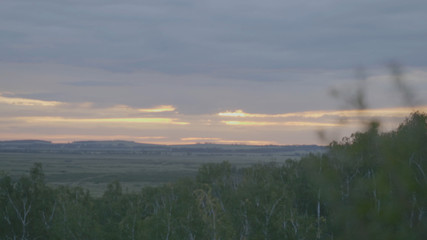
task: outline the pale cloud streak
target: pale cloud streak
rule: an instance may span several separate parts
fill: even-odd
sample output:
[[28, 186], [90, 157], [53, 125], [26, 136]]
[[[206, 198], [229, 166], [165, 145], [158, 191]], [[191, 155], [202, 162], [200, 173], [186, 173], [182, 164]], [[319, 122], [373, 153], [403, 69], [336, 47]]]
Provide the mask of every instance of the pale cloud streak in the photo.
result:
[[218, 116], [222, 117], [237, 118], [308, 118], [317, 119], [327, 117], [338, 117], [342, 118], [347, 117], [351, 118], [358, 117], [404, 117], [417, 110], [420, 111], [427, 111], [427, 106], [419, 106], [415, 107], [404, 107], [394, 108], [372, 109], [361, 109], [330, 111], [310, 111], [290, 113], [278, 114], [261, 114], [247, 113], [242, 110], [228, 111], [218, 113]]
[[[32, 98], [17, 97], [12, 93], [0, 95], [0, 109], [8, 114], [0, 116], [1, 125], [0, 130], [2, 140], [11, 139], [20, 139], [17, 137], [33, 138], [41, 138], [54, 141], [117, 139], [151, 143], [174, 144], [187, 144], [205, 142], [224, 144], [284, 144], [317, 143], [307, 136], [320, 129], [336, 130], [355, 129], [364, 121], [371, 119], [382, 119], [385, 125], [391, 125], [396, 126], [396, 122], [402, 120], [415, 110], [427, 111], [427, 106], [391, 108], [385, 108], [358, 110], [338, 110], [290, 112], [276, 114], [247, 112], [241, 109], [209, 114], [180, 114], [174, 105], [160, 105], [142, 108], [120, 104], [102, 107], [90, 102], [74, 103], [59, 101], [49, 101]], [[306, 135], [306, 137], [297, 136], [296, 134]]]
[[303, 121], [297, 122], [292, 121], [290, 122], [274, 122], [248, 121], [222, 121], [223, 123], [227, 125], [238, 126], [289, 126], [310, 127], [336, 127], [341, 125], [343, 124], [335, 123], [331, 123], [311, 122], [301, 122]]
[[150, 113], [154, 113], [167, 112], [171, 112], [176, 110], [176, 108], [174, 106], [170, 105], [160, 105], [162, 106], [157, 106], [153, 108], [143, 109], [138, 109], [139, 112]]
[[[100, 115], [107, 116], [105, 115], [116, 116], [110, 119], [119, 119], [122, 117], [116, 117], [122, 115], [145, 115], [172, 112], [176, 111], [175, 107], [171, 105], [162, 105], [149, 108], [136, 108], [126, 105], [118, 105], [103, 107], [98, 107], [93, 103], [89, 102], [79, 103], [71, 103], [56, 101], [49, 101], [37, 99], [16, 97], [12, 96], [5, 96], [0, 93], [0, 104], [8, 105], [12, 107], [26, 108], [28, 110], [38, 111], [41, 114], [51, 114], [45, 110], [55, 110], [62, 113], [69, 113], [77, 115], [81, 114], [85, 115], [89, 114], [95, 116]], [[137, 118], [128, 118], [131, 119], [139, 119]]]
[[54, 107], [59, 106], [63, 104], [62, 102], [54, 101], [48, 101], [32, 99], [25, 98], [11, 97], [4, 96], [1, 92], [0, 95], [0, 103], [12, 105], [23, 106], [27, 106], [31, 107], [35, 106], [48, 107]]
[[285, 135], [291, 132], [304, 132], [333, 131], [336, 135], [331, 140], [339, 139], [347, 134], [350, 134], [351, 132], [363, 130], [370, 121], [377, 121], [381, 122], [381, 130], [388, 131], [397, 127], [407, 116], [416, 111], [427, 112], [427, 106], [418, 106], [416, 107], [382, 108], [374, 109], [335, 110], [319, 111], [311, 111], [276, 114], [252, 113], [248, 113], [242, 110], [228, 111], [221, 112], [217, 114], [220, 122], [229, 127], [249, 131], [273, 131], [284, 131]]
[[[45, 136], [42, 138], [55, 141], [67, 140], [87, 140], [93, 137], [93, 140], [100, 139], [108, 133], [108, 140], [115, 136], [121, 136], [125, 140], [157, 142], [162, 140], [167, 137], [156, 138], [150, 137], [155, 134], [154, 130], [183, 127], [191, 123], [181, 119], [182, 116], [177, 112], [175, 107], [171, 105], [156, 106], [151, 108], [137, 108], [125, 105], [119, 105], [100, 107], [93, 103], [88, 102], [82, 103], [72, 103], [56, 101], [47, 101], [38, 99], [17, 97], [11, 92], [6, 95], [0, 95], [0, 110], [3, 113], [0, 117], [1, 126], [0, 131], [3, 140], [12, 139], [17, 139], [12, 136], [28, 136], [25, 138], [37, 138], [37, 136]], [[70, 134], [70, 138], [64, 137], [64, 131]], [[129, 135], [119, 134], [127, 131]], [[40, 130], [46, 132], [45, 134], [40, 134]], [[113, 131], [116, 135], [110, 135]], [[146, 132], [151, 132], [148, 136]], [[78, 132], [80, 137], [76, 137]]]
[[20, 121], [24, 121], [30, 123], [44, 123], [48, 124], [53, 123], [79, 124], [91, 123], [96, 124], [112, 123], [123, 124], [163, 124], [184, 125], [188, 125], [188, 122], [177, 121], [177, 119], [169, 118], [75, 118], [53, 117], [17, 117], [16, 120]]

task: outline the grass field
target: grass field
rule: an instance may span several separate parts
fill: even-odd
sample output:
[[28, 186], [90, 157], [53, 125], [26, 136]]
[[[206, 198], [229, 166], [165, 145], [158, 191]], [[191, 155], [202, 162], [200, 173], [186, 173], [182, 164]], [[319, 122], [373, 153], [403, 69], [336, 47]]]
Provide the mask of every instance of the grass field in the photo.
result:
[[102, 153], [94, 154], [86, 153], [82, 154], [72, 153], [5, 153], [0, 152], [0, 170], [15, 178], [26, 174], [36, 161], [42, 163], [47, 182], [52, 185], [58, 185], [81, 186], [90, 190], [93, 195], [98, 196], [104, 192], [107, 184], [115, 180], [120, 181], [124, 189], [128, 191], [137, 191], [145, 186], [153, 186], [173, 181], [185, 177], [194, 177], [197, 173], [198, 169], [202, 164], [228, 161], [237, 168], [244, 167], [257, 163], [264, 162], [283, 162], [290, 158], [296, 158], [301, 153], [251, 154], [162, 154], [155, 155], [133, 154], [110, 154]]

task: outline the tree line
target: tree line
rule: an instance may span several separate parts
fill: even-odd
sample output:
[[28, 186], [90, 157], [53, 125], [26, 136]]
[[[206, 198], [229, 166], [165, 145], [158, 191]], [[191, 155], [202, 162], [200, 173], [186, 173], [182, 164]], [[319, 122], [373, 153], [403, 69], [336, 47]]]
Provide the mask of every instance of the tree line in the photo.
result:
[[237, 169], [228, 162], [203, 164], [195, 178], [188, 178], [156, 187], [145, 187], [138, 192], [125, 192], [118, 181], [110, 183], [101, 197], [92, 197], [87, 189], [67, 186], [51, 187], [45, 181], [41, 164], [35, 164], [26, 175], [16, 180], [4, 173], [0, 175], [0, 239], [187, 239], [191, 240], [202, 239], [220, 240], [225, 239], [424, 239], [427, 233], [427, 114], [414, 113], [395, 130], [387, 133], [379, 133], [377, 123], [372, 123], [367, 131], [355, 133], [339, 142], [332, 142], [326, 153], [306, 156], [297, 161], [289, 160], [284, 164], [269, 163], [257, 164], [247, 168]]

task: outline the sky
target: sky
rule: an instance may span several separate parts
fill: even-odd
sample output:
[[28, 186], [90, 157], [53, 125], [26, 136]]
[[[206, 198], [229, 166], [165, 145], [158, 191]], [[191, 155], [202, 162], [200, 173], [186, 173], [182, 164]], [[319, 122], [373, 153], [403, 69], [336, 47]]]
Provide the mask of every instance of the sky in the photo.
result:
[[381, 121], [384, 130], [393, 129], [414, 110], [427, 111], [427, 0], [398, 0], [268, 0], [262, 1], [244, 0], [120, 0], [37, 0], [2, 0], [0, 5], [0, 140], [39, 139], [57, 142], [69, 142], [83, 140], [125, 140], [149, 143], [170, 144], [213, 143], [242, 144], [324, 144], [363, 129], [364, 123], [373, 119]]

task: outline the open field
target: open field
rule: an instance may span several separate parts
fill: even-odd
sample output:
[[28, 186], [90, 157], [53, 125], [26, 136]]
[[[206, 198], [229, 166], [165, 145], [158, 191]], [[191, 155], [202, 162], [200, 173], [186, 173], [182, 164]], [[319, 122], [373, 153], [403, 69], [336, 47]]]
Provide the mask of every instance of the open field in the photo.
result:
[[197, 173], [199, 167], [205, 163], [214, 163], [228, 161], [237, 168], [243, 167], [262, 162], [283, 162], [290, 158], [296, 158], [309, 152], [300, 150], [281, 152], [255, 153], [238, 151], [208, 151], [199, 151], [197, 149], [189, 151], [163, 151], [131, 153], [125, 153], [121, 151], [110, 152], [100, 151], [93, 152], [89, 151], [55, 152], [39, 152], [35, 151], [29, 152], [22, 151], [8, 152], [0, 152], [0, 170], [15, 178], [26, 174], [36, 161], [42, 163], [47, 182], [52, 185], [58, 185], [81, 186], [90, 190], [93, 195], [98, 195], [104, 192], [106, 185], [115, 180], [120, 181], [124, 189], [131, 191], [136, 191], [145, 186], [153, 186], [173, 181], [185, 177], [194, 177]]

